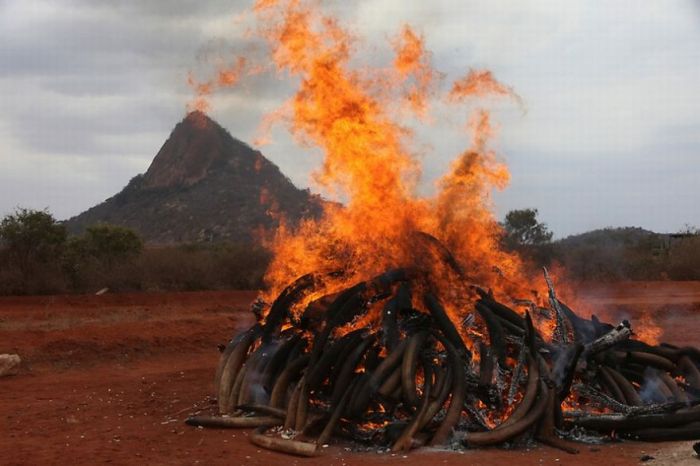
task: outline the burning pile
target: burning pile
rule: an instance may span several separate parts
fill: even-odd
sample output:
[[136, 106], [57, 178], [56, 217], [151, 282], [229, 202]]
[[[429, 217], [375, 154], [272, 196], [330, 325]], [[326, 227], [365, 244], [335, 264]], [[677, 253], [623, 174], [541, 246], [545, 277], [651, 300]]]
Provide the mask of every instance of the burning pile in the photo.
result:
[[[424, 445], [473, 447], [526, 441], [532, 437], [571, 453], [577, 450], [559, 436], [580, 440], [589, 431], [651, 441], [700, 438], [700, 351], [694, 348], [680, 348], [664, 344], [653, 346], [634, 339], [627, 320], [615, 327], [597, 319], [583, 320], [558, 299], [552, 286], [549, 292], [550, 310], [520, 301], [531, 308], [523, 314], [495, 300], [492, 294], [466, 282], [460, 291], [476, 296], [474, 308], [464, 313], [468, 318], [454, 323], [441, 302], [442, 291], [428, 271], [416, 268], [393, 269], [336, 293], [309, 301], [300, 314], [292, 311], [326, 281], [337, 279], [342, 272], [303, 275], [283, 291], [254, 326], [233, 338], [222, 354], [216, 378], [220, 416], [196, 416], [187, 421], [194, 426], [259, 427], [250, 438], [256, 445], [288, 453], [312, 456], [334, 436], [401, 451]], [[456, 261], [436, 239], [426, 234], [415, 234], [424, 247], [416, 255], [435, 251], [456, 276], [464, 276]], [[555, 329], [552, 341], [547, 341], [538, 331], [534, 319]]]
[[[568, 451], [576, 450], [560, 436], [578, 440], [595, 432], [649, 440], [700, 437], [700, 408], [694, 407], [700, 395], [699, 350], [647, 344], [633, 338], [629, 322], [617, 326], [581, 318], [559, 300], [546, 273], [544, 282], [520, 256], [501, 247], [502, 230], [490, 211], [490, 192], [507, 184], [509, 171], [487, 144], [493, 132], [489, 111], [482, 107], [470, 108], [471, 145], [455, 158], [430, 197], [417, 195], [422, 155], [411, 151], [414, 133], [404, 122], [417, 121], [426, 126], [458, 105], [472, 105], [478, 99], [508, 97], [523, 105], [517, 95], [486, 71], [472, 70], [439, 94], [446, 76], [433, 70], [422, 37], [406, 25], [392, 42], [395, 56], [392, 68], [359, 67], [352, 53], [358, 40], [333, 17], [319, 13], [316, 0], [258, 0], [253, 11], [271, 58], [258, 63], [239, 56], [231, 67], [218, 69], [217, 77], [203, 82], [191, 81], [197, 93], [193, 106], [204, 108], [210, 91], [266, 71], [286, 74], [299, 85], [297, 92], [270, 120], [286, 122], [295, 138], [321, 149], [325, 159], [314, 177], [319, 187], [345, 205], [328, 203], [321, 219], [307, 221], [294, 231], [281, 227], [270, 245], [275, 257], [266, 276], [267, 290], [254, 307], [258, 323], [232, 339], [223, 352], [216, 377], [220, 415], [190, 418], [189, 424], [257, 428], [251, 440], [261, 446], [300, 455], [313, 455], [333, 437], [406, 450], [421, 445], [476, 446], [520, 442], [533, 437]], [[439, 106], [439, 116], [431, 113], [432, 104]], [[445, 128], [455, 121], [447, 116]]]

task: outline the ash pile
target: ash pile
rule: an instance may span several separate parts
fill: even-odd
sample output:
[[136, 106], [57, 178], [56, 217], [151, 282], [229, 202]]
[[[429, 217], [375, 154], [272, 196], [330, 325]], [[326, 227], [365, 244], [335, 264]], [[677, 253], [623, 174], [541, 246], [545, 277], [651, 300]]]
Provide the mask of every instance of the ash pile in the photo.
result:
[[[435, 280], [434, 267], [397, 268], [325, 296], [317, 296], [327, 282], [341, 278], [344, 272], [306, 274], [287, 287], [271, 304], [257, 303], [253, 307], [258, 323], [233, 337], [222, 353], [215, 378], [219, 414], [189, 417], [189, 425], [225, 428], [255, 428], [249, 439], [258, 446], [295, 455], [310, 456], [319, 455], [328, 444], [341, 442], [405, 451], [420, 447], [473, 448], [493, 445], [518, 446], [538, 441], [575, 454], [578, 442], [598, 442], [616, 438], [650, 441], [700, 439], [700, 350], [666, 344], [651, 345], [636, 339], [629, 321], [615, 325], [582, 318], [558, 298], [545, 269], [549, 291], [546, 308], [524, 300], [499, 300], [490, 292], [470, 283], [448, 250], [432, 237], [426, 238], [430, 248], [461, 285], [445, 289], [444, 280]], [[467, 303], [457, 314], [444, 304], [457, 296]]]

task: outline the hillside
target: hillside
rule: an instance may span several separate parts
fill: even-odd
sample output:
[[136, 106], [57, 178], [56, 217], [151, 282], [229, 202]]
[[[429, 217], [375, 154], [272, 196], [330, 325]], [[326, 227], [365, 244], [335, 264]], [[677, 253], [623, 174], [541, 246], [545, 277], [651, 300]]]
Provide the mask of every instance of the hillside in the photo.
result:
[[555, 242], [563, 247], [569, 248], [586, 246], [600, 248], [620, 248], [658, 237], [659, 234], [637, 227], [623, 227], [619, 228], [607, 228], [594, 230], [579, 234], [569, 236]]
[[220, 241], [257, 242], [260, 231], [275, 229], [281, 217], [293, 224], [305, 217], [319, 215], [322, 203], [319, 197], [297, 188], [282, 174], [277, 166], [246, 144], [234, 138], [217, 123], [201, 112], [192, 112], [177, 124], [145, 173], [134, 177], [122, 191], [98, 205], [65, 222], [70, 232], [79, 233], [87, 226], [101, 222], [125, 226], [136, 230], [147, 242], [161, 244], [188, 242], [216, 242]]

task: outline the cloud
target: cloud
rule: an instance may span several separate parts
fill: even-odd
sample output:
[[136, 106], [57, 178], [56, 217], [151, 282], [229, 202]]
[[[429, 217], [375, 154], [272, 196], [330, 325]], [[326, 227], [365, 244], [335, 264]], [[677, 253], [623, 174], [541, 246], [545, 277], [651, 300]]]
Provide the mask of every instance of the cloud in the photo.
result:
[[[447, 82], [466, 73], [470, 67], [491, 69], [499, 81], [514, 87], [527, 103], [527, 115], [507, 104], [498, 108], [499, 136], [494, 145], [509, 162], [513, 174], [511, 188], [495, 196], [499, 214], [510, 208], [535, 206], [559, 236], [605, 225], [639, 225], [660, 230], [675, 230], [687, 222], [699, 224], [697, 208], [690, 199], [700, 194], [695, 177], [700, 153], [700, 95], [696, 90], [700, 77], [700, 12], [692, 0], [673, 3], [575, 0], [491, 1], [438, 0], [423, 2], [367, 1], [328, 3], [348, 19], [378, 63], [391, 54], [384, 45], [407, 21], [424, 33], [436, 66], [447, 74]], [[17, 205], [52, 208], [58, 217], [72, 216], [117, 192], [134, 175], [145, 170], [185, 108], [191, 93], [185, 82], [188, 71], [205, 72], [216, 59], [230, 59], [245, 46], [245, 24], [234, 22], [234, 16], [250, 6], [251, 1], [139, 0], [0, 0], [0, 93], [4, 107], [0, 117], [0, 215]], [[243, 87], [214, 95], [212, 115], [235, 136], [249, 142], [255, 137], [260, 118], [290, 95], [291, 85], [274, 76], [245, 81]], [[464, 123], [454, 118], [441, 127], [420, 127], [417, 152], [426, 152], [425, 191], [464, 145], [467, 139], [445, 137], [447, 130]], [[272, 144], [262, 149], [297, 185], [308, 186], [310, 172], [319, 162], [318, 154], [296, 146], [281, 127], [277, 129]]]

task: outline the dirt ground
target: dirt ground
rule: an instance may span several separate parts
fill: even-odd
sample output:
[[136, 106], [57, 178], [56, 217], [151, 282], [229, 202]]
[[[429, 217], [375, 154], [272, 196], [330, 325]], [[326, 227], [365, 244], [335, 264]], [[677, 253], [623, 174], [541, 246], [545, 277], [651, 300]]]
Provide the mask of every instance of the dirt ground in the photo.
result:
[[[248, 307], [256, 292], [181, 293], [0, 298], [0, 353], [18, 353], [24, 359], [21, 374], [0, 379], [0, 464], [16, 465], [71, 464], [111, 464], [362, 465], [404, 464], [433, 466], [443, 464], [499, 465], [594, 464], [617, 465], [638, 464], [644, 454], [656, 458], [644, 464], [700, 464], [692, 453], [691, 442], [652, 444], [630, 442], [581, 447], [581, 454], [573, 456], [543, 446], [523, 451], [495, 449], [454, 452], [420, 450], [407, 455], [350, 452], [341, 446], [330, 446], [324, 456], [312, 459], [296, 458], [261, 450], [249, 443], [246, 430], [204, 430], [185, 426], [183, 421], [191, 412], [213, 410], [213, 375], [218, 356], [216, 345], [225, 342], [232, 333], [251, 324]], [[659, 283], [583, 286], [581, 293], [593, 309], [607, 316], [634, 318], [639, 309], [652, 313], [664, 332], [663, 341], [700, 346], [696, 323], [700, 313], [700, 283]]]

